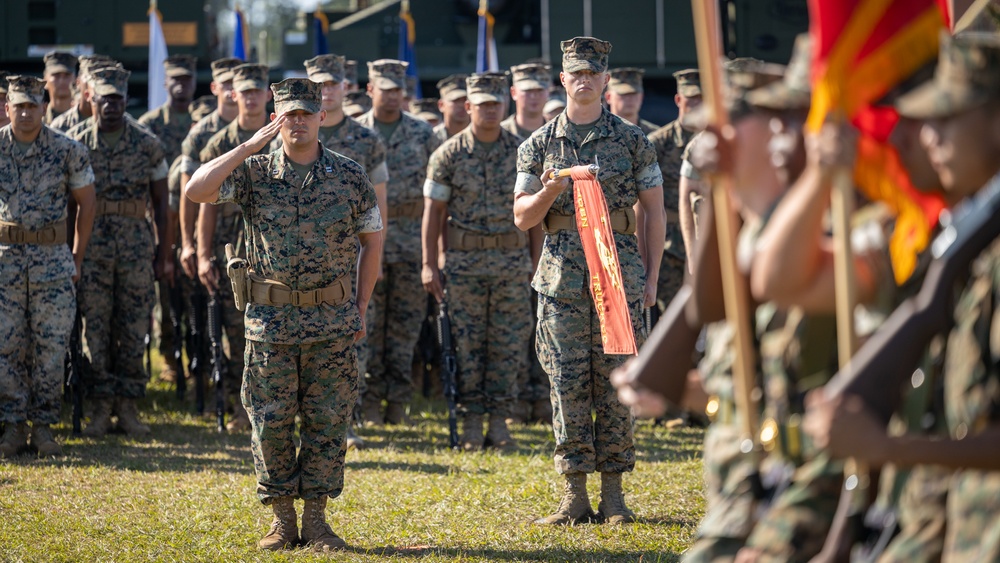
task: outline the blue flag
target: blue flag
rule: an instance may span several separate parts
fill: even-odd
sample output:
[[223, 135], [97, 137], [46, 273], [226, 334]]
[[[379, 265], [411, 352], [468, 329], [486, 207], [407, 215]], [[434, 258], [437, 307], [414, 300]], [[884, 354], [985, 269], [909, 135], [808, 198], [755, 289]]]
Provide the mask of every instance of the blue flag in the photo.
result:
[[494, 19], [488, 9], [488, 0], [480, 0], [478, 27], [477, 54], [476, 73], [491, 72], [497, 72], [499, 68], [495, 39], [493, 35]]
[[233, 50], [232, 56], [241, 60], [247, 61], [247, 50], [249, 46], [248, 35], [248, 31], [245, 20], [245, 16], [237, 5], [235, 12], [235, 24]]
[[314, 14], [314, 27], [315, 31], [314, 52], [316, 56], [327, 54], [329, 53], [329, 49], [326, 35], [329, 30], [329, 22], [325, 13], [317, 8]]
[[[403, 4], [399, 19], [400, 23], [399, 34], [399, 40], [398, 59], [409, 63], [406, 72], [406, 76], [418, 77], [417, 63], [414, 44], [415, 40], [415, 21], [409, 11], [408, 2]], [[414, 95], [415, 99], [422, 99], [422, 92], [419, 80], [417, 80]]]

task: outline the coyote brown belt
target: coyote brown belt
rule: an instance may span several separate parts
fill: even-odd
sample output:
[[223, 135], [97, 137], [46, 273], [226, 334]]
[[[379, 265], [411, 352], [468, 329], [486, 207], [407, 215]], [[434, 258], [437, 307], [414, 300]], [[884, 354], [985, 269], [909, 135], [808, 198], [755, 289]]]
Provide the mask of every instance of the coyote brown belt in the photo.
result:
[[424, 205], [424, 203], [421, 199], [416, 201], [410, 201], [388, 206], [388, 217], [391, 218], [405, 217], [410, 218], [418, 218], [422, 216]]
[[515, 231], [490, 235], [475, 233], [458, 227], [450, 222], [448, 229], [448, 249], [460, 250], [501, 249], [514, 249], [525, 248], [527, 244], [527, 235], [521, 231]]
[[48, 227], [36, 231], [28, 230], [16, 223], [0, 222], [0, 243], [5, 244], [31, 244], [48, 245], [65, 244], [67, 239], [67, 228], [65, 222], [56, 223]]
[[98, 199], [96, 203], [96, 215], [117, 215], [135, 218], [145, 218], [146, 214], [146, 200], [142, 199], [122, 200], [115, 201]]
[[[636, 228], [637, 224], [634, 210], [631, 208], [623, 208], [610, 211], [611, 226], [613, 231], [621, 234], [632, 235], [636, 233]], [[575, 216], [558, 214], [550, 211], [543, 220], [542, 225], [543, 231], [550, 235], [564, 230], [576, 230]]]
[[344, 275], [328, 287], [306, 291], [293, 290], [285, 284], [274, 280], [270, 280], [251, 273], [250, 278], [250, 302], [258, 304], [271, 305], [313, 306], [322, 303], [337, 305], [345, 303], [351, 297], [351, 285], [349, 275]]

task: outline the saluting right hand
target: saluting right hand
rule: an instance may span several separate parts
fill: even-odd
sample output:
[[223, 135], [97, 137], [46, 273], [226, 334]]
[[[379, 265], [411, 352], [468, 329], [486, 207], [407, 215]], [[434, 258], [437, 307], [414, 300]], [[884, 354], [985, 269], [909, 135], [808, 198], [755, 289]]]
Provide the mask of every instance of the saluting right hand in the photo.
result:
[[287, 119], [285, 115], [283, 114], [259, 129], [244, 145], [254, 150], [252, 152], [258, 152], [266, 146], [270, 144], [271, 140], [276, 136]]

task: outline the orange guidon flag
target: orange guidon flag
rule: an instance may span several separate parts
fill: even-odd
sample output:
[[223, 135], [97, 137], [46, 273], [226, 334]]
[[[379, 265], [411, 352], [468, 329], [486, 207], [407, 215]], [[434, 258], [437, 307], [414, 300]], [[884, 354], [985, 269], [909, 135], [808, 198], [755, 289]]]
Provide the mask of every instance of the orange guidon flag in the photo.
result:
[[846, 117], [860, 132], [854, 177], [855, 182], [868, 198], [886, 203], [897, 217], [889, 247], [896, 281], [902, 284], [912, 273], [916, 264], [916, 255], [925, 248], [944, 204], [940, 197], [919, 192], [913, 187], [895, 149], [887, 140], [899, 117], [892, 108], [872, 106], [876, 101], [914, 72], [937, 56], [939, 32], [946, 26], [940, 7], [944, 0], [809, 0], [810, 28], [814, 49], [812, 70], [813, 96], [807, 128], [816, 132], [831, 112]]
[[570, 169], [573, 184], [576, 222], [588, 266], [590, 291], [600, 320], [602, 343], [605, 354], [636, 355], [637, 348], [609, 213], [603, 191], [595, 176], [591, 174], [587, 166], [576, 166]]

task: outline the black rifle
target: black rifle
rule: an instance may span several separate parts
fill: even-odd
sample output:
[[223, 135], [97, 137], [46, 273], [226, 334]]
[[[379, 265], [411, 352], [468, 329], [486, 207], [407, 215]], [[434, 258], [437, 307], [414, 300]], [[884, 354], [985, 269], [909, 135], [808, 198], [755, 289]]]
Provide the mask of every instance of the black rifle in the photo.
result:
[[450, 447], [457, 448], [459, 443], [457, 423], [457, 360], [450, 318], [448, 311], [447, 292], [445, 292], [445, 296], [439, 305], [439, 312], [437, 318], [437, 335], [441, 353], [441, 368], [442, 390], [447, 403]]
[[204, 367], [207, 360], [205, 352], [206, 345], [204, 332], [206, 324], [205, 319], [208, 306], [206, 293], [203, 288], [190, 293], [189, 324], [187, 346], [189, 358], [189, 372], [193, 377], [195, 388], [195, 414], [200, 415], [204, 413], [205, 407], [205, 380]]
[[438, 354], [435, 332], [435, 315], [434, 298], [428, 293], [428, 301], [426, 314], [421, 326], [418, 342], [418, 347], [423, 369], [422, 393], [425, 398], [430, 398], [433, 386], [432, 381], [432, 374], [434, 361]]
[[[184, 305], [182, 292], [178, 286], [179, 282], [179, 276], [175, 275], [174, 286], [167, 286], [169, 307], [169, 316], [173, 338], [172, 354], [174, 359], [174, 364], [179, 371], [176, 375], [176, 396], [178, 400], [183, 401], [186, 393], [186, 382], [182, 364], [183, 328], [182, 318]], [[161, 327], [161, 338], [162, 332], [164, 327]]]
[[841, 393], [859, 396], [879, 419], [887, 424], [897, 406], [903, 382], [910, 378], [933, 337], [950, 329], [953, 322], [952, 314], [957, 285], [967, 279], [971, 262], [1000, 235], [1000, 177], [996, 177], [973, 196], [958, 206], [950, 218], [942, 217], [942, 230], [931, 244], [930, 251], [933, 258], [918, 294], [904, 301], [858, 351], [846, 367], [837, 373], [825, 387], [828, 396]]
[[78, 302], [76, 310], [74, 324], [70, 336], [68, 357], [69, 356], [67, 375], [65, 383], [65, 395], [72, 398], [72, 436], [80, 436], [82, 432], [81, 424], [83, 413], [83, 381], [84, 360], [82, 348], [82, 318], [81, 309]]
[[217, 422], [217, 432], [225, 432], [225, 397], [224, 382], [226, 366], [226, 359], [223, 353], [222, 344], [222, 306], [218, 289], [210, 293], [207, 314], [207, 329], [211, 347], [212, 378], [215, 392], [215, 407]]

